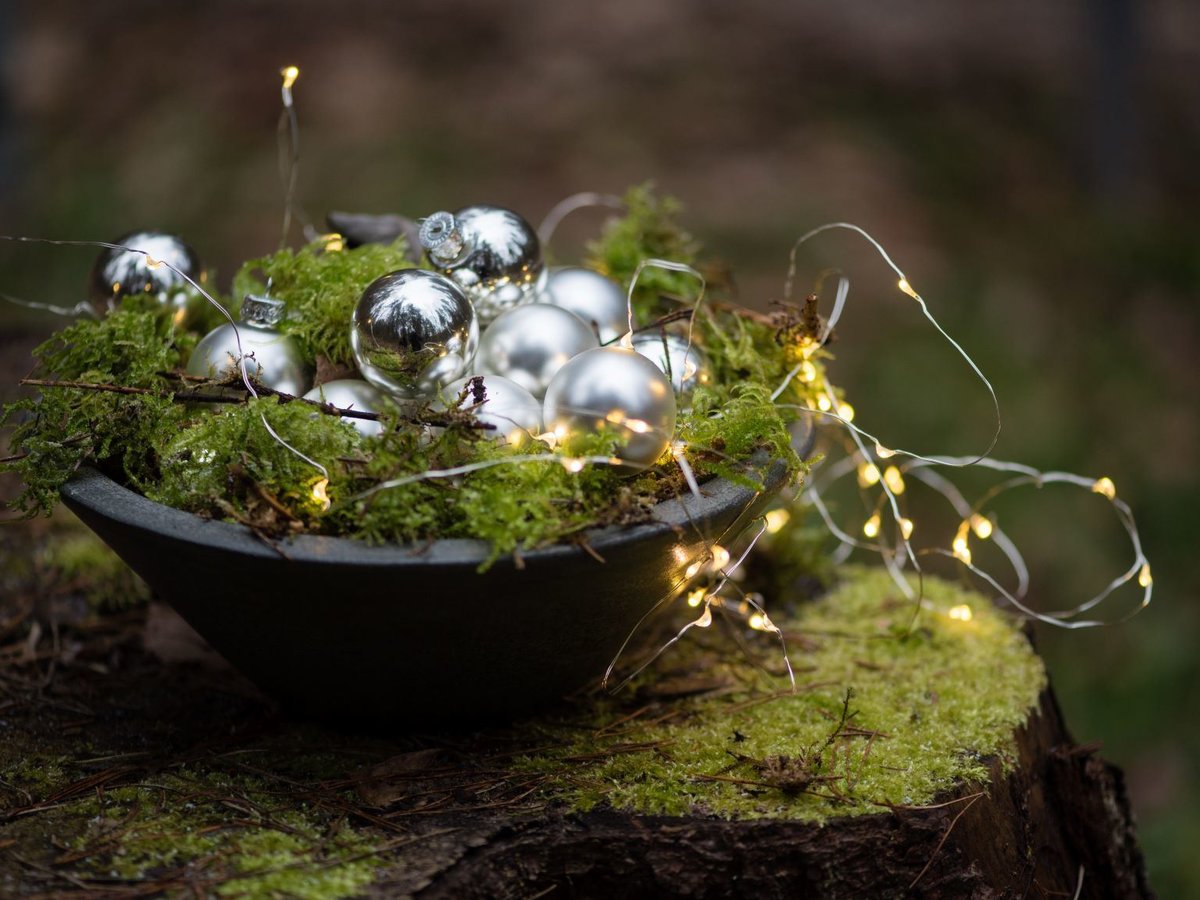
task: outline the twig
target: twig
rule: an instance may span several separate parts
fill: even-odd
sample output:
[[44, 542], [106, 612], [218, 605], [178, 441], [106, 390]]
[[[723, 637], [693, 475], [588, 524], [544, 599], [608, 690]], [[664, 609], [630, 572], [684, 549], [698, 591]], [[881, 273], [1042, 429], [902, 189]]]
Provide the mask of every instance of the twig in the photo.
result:
[[909, 885], [909, 890], [912, 890], [927, 872], [959, 820], [985, 793], [981, 791], [973, 796], [970, 800], [955, 816], [951, 821], [941, 839], [938, 843], [924, 867]]

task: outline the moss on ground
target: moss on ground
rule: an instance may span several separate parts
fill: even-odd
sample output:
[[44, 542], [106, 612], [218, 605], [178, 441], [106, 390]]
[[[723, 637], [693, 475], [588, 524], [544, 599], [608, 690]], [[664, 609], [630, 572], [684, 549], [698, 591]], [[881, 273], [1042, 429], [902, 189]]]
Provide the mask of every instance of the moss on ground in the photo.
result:
[[[601, 805], [647, 813], [812, 821], [879, 812], [882, 804], [925, 805], [964, 779], [987, 781], [987, 758], [1012, 756], [1014, 730], [1026, 720], [1046, 680], [1043, 668], [1018, 626], [978, 595], [930, 578], [917, 629], [905, 632], [914, 608], [880, 570], [845, 569], [833, 591], [818, 601], [772, 611], [786, 638], [800, 689], [788, 691], [776, 641], [742, 626], [694, 629], [625, 690], [498, 731], [450, 738], [357, 738], [269, 718], [260, 701], [241, 693], [230, 675], [162, 664], [138, 654], [139, 632], [115, 643], [111, 616], [63, 634], [63, 645], [78, 644], [48, 691], [38, 687], [45, 663], [5, 663], [5, 739], [0, 748], [0, 890], [66, 888], [204, 893], [252, 897], [337, 897], [358, 895], [408, 864], [402, 844], [424, 831], [478, 816], [535, 816], [549, 804], [587, 811]], [[410, 763], [433, 753], [428, 776]], [[947, 614], [964, 604], [972, 610], [969, 622]]]
[[[684, 646], [673, 668], [690, 673], [677, 690], [704, 692], [667, 704], [648, 702], [635, 717], [627, 706], [605, 705], [590, 712], [589, 731], [551, 751], [522, 759], [520, 767], [550, 775], [552, 794], [585, 811], [601, 803], [640, 812], [682, 815], [697, 811], [728, 818], [786, 817], [818, 822], [836, 816], [877, 812], [886, 804], [922, 805], [961, 780], [987, 781], [985, 758], [1012, 754], [1014, 729], [1024, 723], [1046, 681], [1043, 667], [1022, 633], [983, 598], [942, 581], [926, 579], [925, 609], [915, 630], [905, 633], [913, 608], [882, 570], [845, 571], [836, 590], [777, 623], [790, 639], [789, 657], [796, 671], [797, 691], [790, 692], [781, 676], [707, 640]], [[673, 690], [669, 670], [640, 683], [650, 698]], [[756, 650], [757, 662], [777, 670], [781, 661]], [[948, 616], [949, 609], [971, 609], [969, 622]], [[848, 691], [848, 722], [839, 729]], [[771, 637], [762, 634], [755, 643], [770, 647]]]

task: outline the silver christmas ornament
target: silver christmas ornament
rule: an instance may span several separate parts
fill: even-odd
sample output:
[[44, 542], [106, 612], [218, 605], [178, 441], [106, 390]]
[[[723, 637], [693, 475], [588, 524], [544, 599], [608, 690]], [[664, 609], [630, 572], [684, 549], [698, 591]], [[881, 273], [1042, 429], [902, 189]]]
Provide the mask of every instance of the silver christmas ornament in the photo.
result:
[[305, 362], [294, 339], [275, 329], [283, 315], [283, 305], [280, 301], [248, 295], [242, 303], [237, 331], [228, 323], [220, 326], [201, 339], [188, 359], [187, 374], [206, 377], [241, 376], [237, 362], [239, 355], [239, 336], [241, 353], [245, 355], [246, 371], [250, 376], [269, 388], [296, 396], [303, 395], [312, 384], [312, 370]]
[[464, 207], [456, 213], [437, 212], [422, 221], [419, 238], [433, 266], [450, 277], [463, 288], [474, 305], [481, 324], [487, 325], [503, 311], [534, 300], [541, 289], [545, 275], [540, 245], [536, 232], [522, 217], [507, 209], [483, 205]]
[[707, 361], [702, 350], [694, 342], [689, 349], [687, 337], [670, 332], [645, 332], [632, 338], [633, 348], [648, 359], [669, 376], [677, 393], [688, 393], [698, 384], [706, 383], [709, 378]]
[[515, 382], [537, 398], [543, 397], [551, 380], [561, 367], [578, 354], [598, 346], [597, 338], [591, 328], [575, 315], [562, 308], [542, 303], [535, 303], [514, 308], [503, 313], [485, 329], [481, 338], [474, 368], [480, 373], [500, 375]]
[[204, 281], [201, 265], [194, 251], [180, 237], [156, 231], [140, 231], [127, 234], [112, 242], [133, 249], [125, 250], [107, 248], [102, 251], [93, 265], [89, 278], [89, 297], [96, 311], [102, 315], [116, 306], [122, 297], [143, 294], [151, 295], [158, 303], [176, 308], [176, 323], [182, 325], [194, 317], [195, 309], [205, 302], [171, 266], [198, 282]]
[[617, 455], [626, 463], [620, 468], [629, 473], [637, 472], [653, 464], [668, 447], [673, 436], [676, 416], [676, 402], [671, 383], [657, 366], [634, 351], [618, 347], [602, 347], [580, 354], [560, 369], [547, 390], [543, 407], [544, 425], [568, 446], [572, 436], [597, 432], [605, 429], [620, 439]]
[[471, 410], [480, 422], [494, 426], [494, 430], [483, 432], [486, 436], [505, 440], [518, 447], [542, 432], [542, 403], [515, 381], [495, 374], [488, 374], [471, 378], [463, 378], [443, 388], [444, 405], [450, 405], [457, 401], [459, 394], [467, 387], [468, 393], [460, 408]]
[[[378, 413], [382, 405], [387, 402], [383, 393], [366, 381], [358, 379], [340, 379], [325, 383], [309, 391], [304, 395], [305, 399], [333, 405], [341, 409], [351, 409], [356, 411]], [[381, 434], [383, 427], [379, 421], [349, 417], [343, 417], [343, 421], [353, 425], [363, 436], [372, 437]]]
[[626, 292], [614, 281], [594, 271], [580, 267], [564, 267], [550, 270], [540, 300], [571, 311], [597, 331], [601, 343], [606, 344], [629, 332]]
[[437, 273], [410, 268], [382, 276], [367, 286], [354, 311], [351, 324], [351, 345], [362, 374], [371, 383], [389, 393], [402, 397], [434, 396], [440, 387], [462, 375], [474, 357], [479, 331], [475, 311], [463, 291], [453, 282]]

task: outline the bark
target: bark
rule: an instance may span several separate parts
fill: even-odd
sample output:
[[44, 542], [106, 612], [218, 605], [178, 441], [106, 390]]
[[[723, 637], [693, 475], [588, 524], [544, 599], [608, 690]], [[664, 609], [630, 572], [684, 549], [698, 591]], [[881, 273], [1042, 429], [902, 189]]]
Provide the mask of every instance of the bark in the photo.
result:
[[1047, 691], [1026, 727], [1018, 734], [1019, 760], [1009, 773], [993, 761], [991, 787], [966, 784], [939, 808], [903, 809], [847, 818], [822, 826], [778, 820], [739, 821], [643, 816], [608, 810], [578, 815], [552, 809], [530, 816], [447, 813], [428, 822], [426, 835], [450, 828], [456, 831], [415, 844], [390, 879], [375, 889], [427, 898], [552, 897], [752, 897], [756, 898], [837, 897], [1017, 898], [1022, 897], [1151, 897], [1121, 771], [1071, 742], [1052, 692]]

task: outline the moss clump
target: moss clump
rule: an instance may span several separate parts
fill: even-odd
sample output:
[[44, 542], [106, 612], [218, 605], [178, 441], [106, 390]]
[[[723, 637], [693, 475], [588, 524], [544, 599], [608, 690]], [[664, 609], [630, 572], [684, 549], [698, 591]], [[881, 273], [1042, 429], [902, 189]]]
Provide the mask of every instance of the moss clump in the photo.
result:
[[[687, 488], [670, 453], [637, 478], [624, 478], [602, 465], [571, 472], [555, 461], [529, 463], [516, 458], [526, 454], [553, 454], [552, 446], [532, 439], [519, 448], [486, 439], [467, 411], [385, 410], [383, 436], [366, 440], [344, 422], [301, 403], [243, 398], [241, 404], [210, 406], [180, 402], [180, 369], [199, 335], [175, 329], [168, 314], [139, 297], [101, 321], [74, 324], [36, 351], [39, 377], [104, 384], [138, 393], [103, 392], [73, 387], [46, 387], [44, 397], [11, 405], [4, 415], [15, 428], [12, 443], [23, 455], [0, 466], [19, 473], [27, 486], [17, 505], [29, 514], [50, 509], [64, 481], [82, 464], [99, 465], [154, 500], [201, 514], [243, 522], [267, 534], [310, 532], [403, 542], [470, 536], [489, 542], [495, 556], [559, 541], [592, 526], [639, 521], [654, 503]], [[699, 479], [716, 475], [754, 481], [747, 461], [759, 450], [786, 461], [796, 475], [802, 468], [790, 445], [788, 427], [797, 406], [812, 405], [827, 391], [821, 352], [782, 322], [710, 302], [697, 313], [691, 331], [708, 358], [710, 374], [679, 411], [676, 436]], [[249, 261], [234, 279], [234, 296], [266, 290], [287, 304], [288, 317], [280, 327], [296, 337], [308, 358], [350, 364], [349, 323], [356, 300], [372, 279], [410, 265], [402, 242], [331, 252], [323, 242]], [[699, 265], [699, 246], [676, 222], [679, 205], [642, 187], [629, 192], [627, 214], [610, 222], [592, 249], [594, 265], [628, 283], [640, 261], [654, 256]], [[694, 278], [648, 269], [635, 297], [635, 319], [646, 327], [665, 314], [689, 317]], [[574, 456], [619, 456], [614, 434], [599, 434], [566, 449]], [[328, 510], [312, 494], [325, 475], [271, 437], [263, 418], [282, 439], [327, 470]], [[801, 357], [810, 364], [806, 377], [794, 380], [778, 398], [772, 396]], [[426, 472], [480, 466], [455, 480], [428, 478]], [[209, 393], [231, 386], [208, 384]]]
[[317, 242], [295, 251], [288, 249], [246, 262], [233, 279], [234, 297], [264, 293], [268, 280], [271, 285], [271, 296], [286, 303], [288, 314], [280, 328], [298, 340], [303, 354], [312, 363], [319, 355], [338, 365], [352, 365], [354, 361], [349, 341], [349, 324], [354, 307], [366, 287], [374, 280], [393, 271], [412, 267], [405, 240], [401, 237], [391, 244], [367, 244], [349, 251], [326, 252], [324, 242]]
[[[849, 571], [833, 593], [776, 621], [788, 637], [799, 688], [792, 694], [783, 679], [712, 645], [709, 633], [693, 630], [677, 654], [683, 672], [704, 672], [709, 694], [662, 704], [637, 717], [618, 707], [596, 709], [567, 745], [521, 760], [523, 768], [551, 776], [551, 793], [584, 811], [602, 803], [637, 812], [676, 815], [699, 813], [737, 819], [775, 817], [818, 822], [838, 816], [878, 812], [886, 804], [922, 805], [964, 780], [987, 781], [986, 757], [1010, 757], [1015, 729], [1025, 721], [1045, 683], [1044, 669], [1023, 634], [981, 597], [935, 579], [926, 579], [926, 600], [930, 608], [915, 631], [901, 635], [913, 609], [882, 570]], [[672, 690], [670, 661], [641, 683], [643, 701]], [[947, 617], [948, 609], [967, 603], [974, 617], [965, 622]], [[838, 728], [848, 691], [849, 728]], [[547, 739], [564, 734], [560, 727], [544, 731]], [[759, 661], [771, 666], [772, 657], [764, 653]]]

